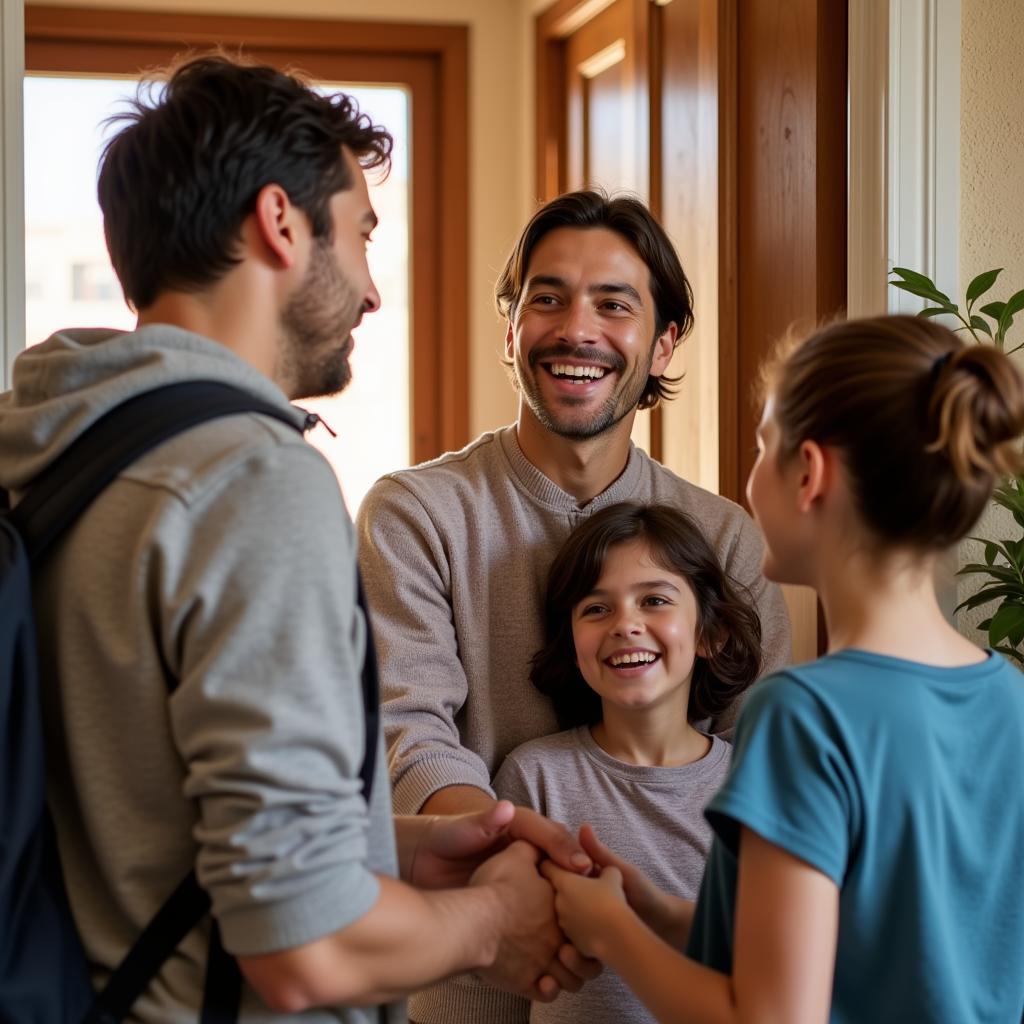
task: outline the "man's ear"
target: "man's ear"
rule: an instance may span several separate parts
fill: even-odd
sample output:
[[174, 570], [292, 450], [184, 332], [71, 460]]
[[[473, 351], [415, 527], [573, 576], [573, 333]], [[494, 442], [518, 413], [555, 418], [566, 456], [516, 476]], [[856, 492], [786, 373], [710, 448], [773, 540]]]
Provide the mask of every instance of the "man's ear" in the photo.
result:
[[677, 345], [678, 329], [676, 322], [670, 322], [665, 329], [656, 339], [654, 344], [653, 357], [649, 372], [649, 376], [661, 377], [667, 370]]
[[505, 354], [508, 359], [512, 359], [514, 351], [514, 329], [510, 318], [507, 322], [507, 327], [505, 341]]
[[798, 510], [802, 513], [810, 511], [813, 505], [823, 499], [831, 488], [834, 477], [834, 467], [835, 454], [832, 449], [826, 448], [811, 440], [805, 440], [800, 446], [797, 455], [800, 475], [797, 494]]
[[287, 269], [294, 265], [297, 255], [299, 218], [306, 215], [292, 204], [286, 191], [279, 185], [272, 183], [261, 188], [257, 195], [253, 215], [258, 236], [282, 268]]

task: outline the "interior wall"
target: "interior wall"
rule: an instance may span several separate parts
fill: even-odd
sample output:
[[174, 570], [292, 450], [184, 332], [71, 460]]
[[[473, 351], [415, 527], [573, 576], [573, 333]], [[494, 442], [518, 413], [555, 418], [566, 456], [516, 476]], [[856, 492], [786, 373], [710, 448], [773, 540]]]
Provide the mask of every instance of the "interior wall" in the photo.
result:
[[[961, 106], [960, 279], [964, 287], [977, 273], [1001, 266], [1004, 270], [988, 298], [1004, 300], [1024, 286], [1024, 192], [1021, 188], [1021, 173], [1024, 168], [1024, 134], [1020, 129], [1024, 108], [1024, 64], [1020, 59], [1020, 42], [1024, 37], [1024, 7], [1019, 0], [962, 0]], [[994, 538], [1020, 537], [1020, 529], [1005, 511], [993, 509], [987, 512], [973, 533]], [[992, 605], [961, 615], [960, 626], [969, 629], [991, 613]], [[961, 552], [961, 562], [980, 560], [980, 545], [966, 541]], [[960, 599], [977, 589], [980, 581], [976, 577], [961, 578]], [[1008, 339], [1012, 345], [1024, 341], [1024, 324], [1020, 316]]]
[[[470, 278], [467, 284], [470, 297], [470, 436], [511, 421], [515, 416], [516, 399], [499, 361], [503, 350], [503, 329], [494, 310], [492, 295], [493, 284], [532, 204], [531, 146], [532, 62], [525, 50], [532, 22], [529, 0], [375, 0], [371, 6], [360, 0], [192, 0], [61, 0], [61, 6], [98, 7], [232, 15], [305, 17], [327, 19], [461, 23], [470, 25]], [[48, 6], [29, 2], [26, 6]]]

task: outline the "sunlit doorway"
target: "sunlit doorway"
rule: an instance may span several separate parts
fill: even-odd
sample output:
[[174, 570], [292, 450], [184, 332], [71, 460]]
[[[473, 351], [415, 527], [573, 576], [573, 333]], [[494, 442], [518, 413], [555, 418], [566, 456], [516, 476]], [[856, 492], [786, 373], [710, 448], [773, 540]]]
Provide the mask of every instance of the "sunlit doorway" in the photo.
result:
[[[113, 128], [103, 126], [107, 118], [125, 109], [125, 99], [134, 95], [138, 81], [123, 77], [29, 75], [25, 82], [26, 333], [27, 344], [37, 343], [60, 328], [98, 326], [131, 330], [136, 320], [124, 302], [106, 252], [95, 185], [99, 155]], [[353, 381], [342, 395], [301, 403], [319, 414], [337, 436], [319, 427], [308, 436], [332, 463], [353, 516], [370, 485], [380, 474], [411, 464], [410, 389], [410, 98], [405, 88], [324, 82], [322, 90], [349, 92], [376, 123], [384, 124], [395, 138], [392, 167], [386, 179], [372, 171], [369, 177], [371, 199], [380, 219], [369, 250], [369, 264], [382, 299], [382, 308], [359, 325], [352, 359]]]

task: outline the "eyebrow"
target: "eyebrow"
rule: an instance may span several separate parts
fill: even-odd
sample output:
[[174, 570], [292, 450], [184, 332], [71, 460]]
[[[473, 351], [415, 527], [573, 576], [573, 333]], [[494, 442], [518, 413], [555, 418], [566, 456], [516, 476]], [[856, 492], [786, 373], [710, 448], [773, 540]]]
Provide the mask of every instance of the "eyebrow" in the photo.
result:
[[[638, 582], [629, 589], [636, 591], [650, 589], [669, 589], [677, 593], [680, 593], [680, 588], [667, 579], [655, 579]], [[595, 588], [579, 600], [583, 601], [593, 597], [603, 597], [608, 595], [609, 591], [599, 588]]]
[[[639, 305], [643, 306], [643, 300], [638, 290], [630, 284], [623, 282], [610, 282], [592, 285], [586, 290], [591, 294], [613, 294], [626, 295]], [[528, 291], [537, 286], [544, 286], [558, 288], [567, 288], [568, 284], [565, 279], [554, 275], [536, 275], [528, 280], [524, 290]]]

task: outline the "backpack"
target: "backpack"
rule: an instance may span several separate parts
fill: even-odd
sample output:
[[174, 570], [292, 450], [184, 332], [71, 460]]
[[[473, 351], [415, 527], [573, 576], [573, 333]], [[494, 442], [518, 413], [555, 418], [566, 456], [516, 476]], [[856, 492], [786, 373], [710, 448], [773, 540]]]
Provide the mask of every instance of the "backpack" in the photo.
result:
[[[112, 1024], [121, 1021], [182, 940], [210, 910], [210, 900], [192, 870], [174, 889], [98, 994], [91, 989], [87, 964], [66, 897], [54, 833], [45, 802], [45, 765], [36, 640], [31, 595], [31, 570], [90, 503], [127, 465], [175, 434], [215, 417], [250, 412], [271, 416], [302, 432], [284, 410], [235, 387], [215, 381], [190, 381], [162, 387], [130, 399], [101, 417], [35, 480], [15, 509], [0, 512], [0, 801], [0, 1024]], [[200, 1024], [232, 1024], [238, 1016], [242, 978], [234, 959], [223, 949], [216, 920], [212, 924]], [[379, 718], [375, 653], [369, 630], [362, 676], [366, 738], [364, 760], [360, 770], [365, 799], [370, 800]], [[357, 601], [370, 623], [360, 580]]]

